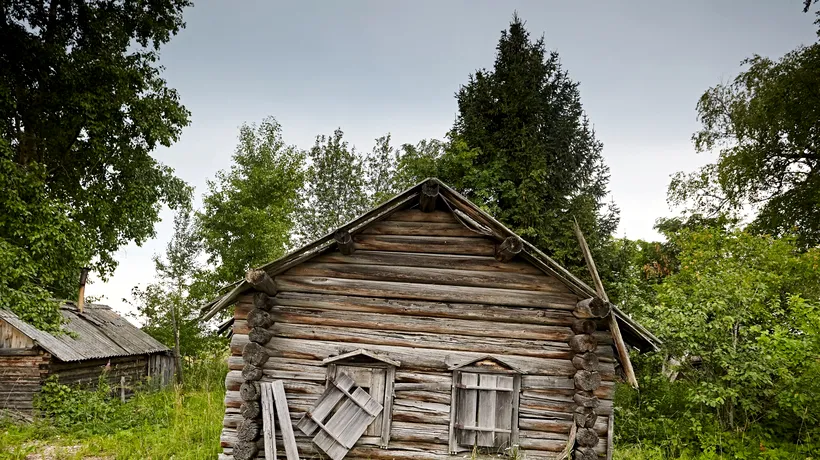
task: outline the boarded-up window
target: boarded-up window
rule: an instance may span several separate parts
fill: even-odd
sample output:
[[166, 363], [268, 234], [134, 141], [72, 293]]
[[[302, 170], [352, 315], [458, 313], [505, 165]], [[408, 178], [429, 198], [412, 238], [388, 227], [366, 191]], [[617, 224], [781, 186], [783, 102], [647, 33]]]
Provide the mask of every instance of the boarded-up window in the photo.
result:
[[350, 376], [358, 387], [367, 392], [372, 399], [382, 405], [383, 409], [369, 425], [362, 437], [358, 440], [358, 444], [388, 447], [392, 422], [392, 411], [395, 375], [396, 368], [400, 363], [385, 356], [377, 355], [361, 349], [353, 352], [326, 360], [328, 364], [327, 376], [329, 382], [336, 380], [342, 374]]
[[329, 386], [313, 407], [297, 422], [297, 427], [304, 433], [308, 435], [316, 434], [312, 439], [313, 443], [328, 455], [332, 460], [341, 460], [365, 432], [368, 426], [383, 410], [381, 404], [370, 397], [364, 389], [356, 386], [352, 378], [344, 372], [340, 372], [337, 378], [329, 382]]
[[451, 418], [450, 450], [454, 453], [472, 449], [476, 447], [481, 451], [496, 454], [503, 454], [511, 452], [509, 448], [518, 443], [518, 409], [520, 382], [520, 375], [513, 373], [492, 373], [472, 372], [468, 370], [456, 370], [453, 376], [453, 400]]

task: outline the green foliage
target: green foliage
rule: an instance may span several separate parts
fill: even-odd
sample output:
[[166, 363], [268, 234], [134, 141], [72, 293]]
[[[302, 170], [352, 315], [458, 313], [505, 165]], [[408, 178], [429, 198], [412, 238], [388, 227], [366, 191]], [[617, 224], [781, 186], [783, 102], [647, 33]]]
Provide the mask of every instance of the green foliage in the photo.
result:
[[75, 297], [80, 268], [90, 260], [89, 240], [79, 224], [69, 218], [67, 206], [48, 195], [45, 183], [47, 172], [43, 165], [33, 162], [24, 167], [13, 161], [13, 153], [4, 140], [0, 139], [0, 189], [5, 190], [0, 199], [0, 307], [13, 311], [25, 321], [43, 330], [54, 332], [59, 330], [62, 319], [55, 297], [70, 298]]
[[[188, 199], [185, 183], [173, 175], [173, 171], [151, 157], [150, 152], [158, 145], [168, 146], [178, 138], [181, 128], [187, 125], [189, 113], [180, 103], [176, 91], [166, 86], [157, 63], [159, 48], [183, 27], [182, 10], [191, 4], [188, 0], [161, 0], [136, 4], [127, 1], [89, 2], [82, 0], [35, 2], [12, 0], [3, 2], [0, 57], [0, 136], [11, 148], [14, 162], [22, 167], [44, 168], [46, 188], [52, 198], [64, 203], [67, 215], [80, 226], [92, 252], [94, 264], [103, 276], [115, 268], [114, 252], [128, 242], [142, 243], [155, 234], [153, 228], [162, 204], [176, 206]], [[35, 276], [50, 277], [50, 273], [38, 272]]]
[[202, 243], [193, 222], [191, 208], [185, 207], [177, 212], [174, 219], [174, 234], [167, 246], [164, 258], [155, 254], [154, 259], [157, 280], [144, 288], [134, 287], [132, 293], [137, 311], [136, 315], [146, 321], [141, 329], [169, 347], [175, 347], [175, 334], [178, 334], [181, 356], [196, 356], [212, 348], [222, 346], [222, 340], [211, 335], [207, 329], [207, 325], [199, 321], [199, 306], [215, 294], [214, 290], [208, 281], [208, 273], [200, 260], [202, 253]]
[[[305, 187], [302, 193], [302, 203], [299, 209], [298, 227], [301, 243], [308, 242], [332, 232], [339, 227], [365, 212], [370, 204], [366, 187], [366, 171], [379, 178], [380, 195], [387, 191], [387, 181], [383, 176], [390, 172], [386, 169], [379, 170], [374, 156], [374, 163], [369, 169], [365, 161], [344, 139], [342, 130], [337, 128], [331, 136], [317, 136], [314, 146], [307, 154], [311, 165], [307, 168]], [[384, 148], [386, 144], [382, 142], [381, 156], [389, 159], [389, 150]], [[377, 146], [373, 151], [379, 155]]]
[[[736, 458], [800, 458], [820, 452], [820, 433], [816, 428], [820, 419], [820, 313], [820, 251], [799, 252], [793, 239], [778, 239], [733, 229], [731, 225], [702, 226], [690, 219], [661, 222], [669, 241], [663, 245], [673, 267], [654, 288], [656, 295], [635, 296], [643, 301], [636, 314], [643, 324], [664, 339], [665, 353], [637, 357], [633, 360], [639, 375], [640, 393], [622, 386], [616, 394], [618, 440], [623, 444], [646, 444], [668, 456], [646, 458], [717, 458], [723, 454]], [[670, 355], [679, 363], [665, 360]]]
[[800, 47], [776, 61], [757, 55], [742, 62], [748, 67], [730, 83], [718, 85], [706, 91], [697, 105], [698, 115], [704, 127], [693, 136], [698, 151], [718, 151], [718, 161], [690, 174], [677, 173], [669, 188], [670, 201], [703, 213], [740, 212], [750, 206], [758, 211], [749, 230], [777, 235], [796, 234], [801, 248], [820, 245], [820, 164], [817, 126], [820, 121], [816, 109], [820, 104], [820, 42], [809, 46]]
[[502, 31], [493, 70], [478, 70], [457, 93], [459, 111], [450, 142], [464, 142], [465, 148], [456, 148], [458, 152], [471, 152], [469, 170], [461, 176], [443, 178], [457, 184], [460, 190], [516, 232], [564, 264], [583, 274], [583, 264], [571, 223], [573, 217], [577, 218], [593, 251], [597, 253], [617, 226], [618, 212], [614, 205], [605, 205], [603, 200], [607, 193], [608, 171], [601, 156], [602, 144], [598, 141], [582, 108], [578, 86], [562, 67], [557, 52], [548, 53], [543, 39], [532, 42], [520, 18], [516, 14], [508, 30]]
[[[67, 414], [57, 419], [50, 417], [36, 419], [32, 424], [24, 425], [0, 419], [0, 459], [23, 460], [30, 454], [43, 453], [47, 448], [58, 458], [82, 459], [87, 458], [149, 459], [186, 459], [195, 460], [215, 458], [221, 451], [219, 441], [224, 413], [225, 377], [227, 369], [225, 353], [205, 354], [198, 359], [186, 361], [185, 372], [187, 379], [185, 390], [178, 386], [152, 393], [138, 392], [123, 405], [117, 398], [108, 398], [103, 391], [90, 391], [64, 387], [52, 382], [48, 382], [48, 407], [55, 407], [58, 413]], [[76, 406], [77, 410], [69, 411], [68, 405]]]
[[279, 123], [272, 117], [268, 117], [260, 125], [243, 125], [240, 129], [239, 141], [230, 171], [220, 171], [215, 180], [208, 182], [208, 192], [203, 199], [203, 208], [195, 215], [208, 260], [216, 268], [210, 279], [213, 284], [226, 284], [242, 278], [248, 269], [276, 259], [283, 255], [291, 245], [291, 235], [294, 229], [294, 213], [299, 201], [299, 191], [304, 183], [304, 154], [294, 147], [285, 145]]
[[50, 419], [57, 427], [68, 427], [86, 423], [90, 427], [97, 427], [114, 422], [120, 402], [111, 397], [112, 389], [108, 383], [106, 374], [104, 372], [99, 378], [97, 387], [91, 391], [78, 387], [59, 384], [58, 376], [54, 375], [46, 379], [35, 399], [35, 406], [40, 416]]

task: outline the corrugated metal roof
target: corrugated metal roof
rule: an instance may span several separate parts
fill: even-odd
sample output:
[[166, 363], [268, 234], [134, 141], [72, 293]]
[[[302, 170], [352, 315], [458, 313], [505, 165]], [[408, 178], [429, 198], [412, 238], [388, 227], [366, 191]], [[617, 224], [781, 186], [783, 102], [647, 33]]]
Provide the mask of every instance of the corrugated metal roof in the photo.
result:
[[170, 351], [167, 347], [136, 327], [105, 305], [95, 304], [86, 304], [81, 314], [73, 303], [65, 303], [59, 308], [66, 321], [62, 328], [67, 332], [59, 335], [53, 335], [35, 328], [25, 322], [8, 310], [0, 309], [0, 319], [5, 320], [55, 357], [63, 361], [74, 361], [122, 356], [138, 355]]

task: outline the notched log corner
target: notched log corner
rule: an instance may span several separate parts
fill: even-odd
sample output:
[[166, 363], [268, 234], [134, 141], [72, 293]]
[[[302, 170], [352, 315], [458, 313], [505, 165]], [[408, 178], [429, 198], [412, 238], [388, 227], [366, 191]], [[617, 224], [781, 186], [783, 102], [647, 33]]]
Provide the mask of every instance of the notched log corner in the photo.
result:
[[277, 293], [277, 289], [275, 281], [262, 269], [250, 269], [246, 274], [246, 281], [252, 285], [256, 290], [264, 293], [270, 296], [275, 296]]

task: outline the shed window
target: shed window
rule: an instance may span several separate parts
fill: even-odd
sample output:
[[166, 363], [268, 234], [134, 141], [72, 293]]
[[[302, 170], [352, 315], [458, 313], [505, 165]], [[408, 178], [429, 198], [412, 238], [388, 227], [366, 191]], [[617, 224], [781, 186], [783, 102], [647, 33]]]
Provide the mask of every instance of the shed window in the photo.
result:
[[510, 447], [518, 444], [518, 412], [520, 381], [520, 373], [508, 370], [484, 370], [473, 366], [455, 370], [453, 374], [451, 417], [450, 449], [452, 453], [472, 450], [477, 447], [479, 451], [495, 454], [510, 453]]
[[328, 382], [335, 381], [340, 375], [345, 374], [352, 378], [356, 386], [361, 388], [369, 394], [371, 398], [381, 404], [384, 408], [370, 424], [358, 442], [365, 445], [376, 445], [382, 447], [388, 447], [392, 422], [392, 410], [394, 391], [395, 372], [400, 363], [385, 356], [375, 354], [365, 350], [359, 350], [326, 360]]

